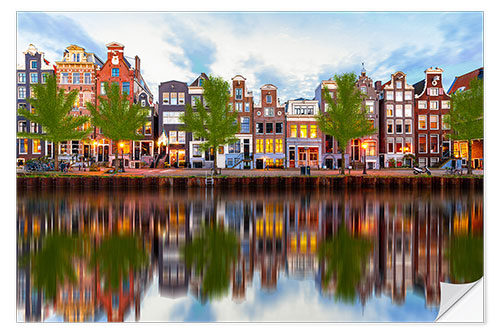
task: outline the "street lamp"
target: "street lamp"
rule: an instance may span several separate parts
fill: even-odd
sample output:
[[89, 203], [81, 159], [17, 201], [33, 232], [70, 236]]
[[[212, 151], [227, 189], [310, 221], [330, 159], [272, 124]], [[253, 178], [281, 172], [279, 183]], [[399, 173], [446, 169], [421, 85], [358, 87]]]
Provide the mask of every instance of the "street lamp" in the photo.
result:
[[367, 174], [366, 169], [366, 155], [367, 143], [364, 142], [362, 145], [362, 147], [364, 151], [364, 156], [363, 171], [363, 175], [366, 175]]
[[124, 153], [123, 149], [124, 151], [123, 147], [124, 149], [124, 143], [122, 142], [121, 141], [119, 145], [120, 147], [122, 152], [122, 156], [121, 163], [120, 161], [122, 171], [126, 171], [124, 169], [124, 162], [123, 157], [124, 159], [123, 155]]

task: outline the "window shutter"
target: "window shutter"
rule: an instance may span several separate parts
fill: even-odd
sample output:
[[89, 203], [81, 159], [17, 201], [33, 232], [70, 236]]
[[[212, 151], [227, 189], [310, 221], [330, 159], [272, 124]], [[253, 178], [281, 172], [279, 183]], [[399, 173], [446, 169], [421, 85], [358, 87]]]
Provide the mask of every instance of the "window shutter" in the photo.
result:
[[430, 95], [431, 93], [431, 89], [429, 88], [427, 88], [427, 95]]
[[439, 88], [439, 95], [443, 95], [443, 88]]

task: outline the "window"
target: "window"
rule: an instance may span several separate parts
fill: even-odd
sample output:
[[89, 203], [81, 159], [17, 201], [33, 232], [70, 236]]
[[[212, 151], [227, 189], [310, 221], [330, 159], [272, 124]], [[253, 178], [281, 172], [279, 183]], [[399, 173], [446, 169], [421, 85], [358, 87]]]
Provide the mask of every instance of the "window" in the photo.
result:
[[228, 153], [240, 153], [241, 149], [240, 145], [240, 141], [236, 141], [236, 142], [232, 144], [228, 144]]
[[169, 94], [168, 92], [164, 92], [162, 95], [162, 104], [164, 105], [168, 105], [169, 103]]
[[266, 139], [266, 153], [273, 153], [273, 139]]
[[238, 112], [242, 112], [242, 102], [236, 102], [235, 105], [235, 111]]
[[178, 142], [177, 137], [177, 131], [169, 131], [169, 143], [176, 143]]
[[392, 91], [387, 91], [387, 100], [393, 100], [394, 98], [394, 92]]
[[402, 87], [402, 81], [398, 80], [396, 82], [396, 87], [397, 89], [401, 89]]
[[30, 60], [30, 68], [32, 69], [36, 69], [38, 68], [37, 63], [37, 61], [36, 60], [32, 60], [31, 62]]
[[272, 107], [266, 107], [268, 108], [264, 108], [264, 116], [271, 117], [275, 116], [274, 115], [274, 108]]
[[366, 154], [368, 156], [376, 156], [376, 143], [373, 141], [369, 141], [365, 143], [367, 143]]
[[401, 91], [396, 91], [396, 101], [403, 101], [403, 92]]
[[122, 94], [126, 94], [129, 95], [130, 93], [130, 82], [122, 82]]
[[449, 130], [450, 128], [449, 124], [448, 123], [448, 115], [442, 115], [442, 129]]
[[151, 135], [152, 133], [152, 127], [151, 122], [147, 122], [145, 125], [145, 130], [144, 134], [147, 135]]
[[410, 104], [405, 104], [405, 117], [412, 117], [412, 105]]
[[76, 140], [72, 140], [71, 143], [71, 148], [72, 154], [78, 154], [79, 152], [79, 141]]
[[112, 77], [119, 77], [119, 68], [112, 68]]
[[442, 109], [450, 109], [450, 102], [449, 100], [448, 101], [444, 101], [440, 102], [442, 103]]
[[396, 122], [396, 134], [402, 134], [403, 132], [403, 120], [401, 119], [397, 119]]
[[270, 95], [266, 95], [266, 103], [272, 103], [272, 95], [268, 94]]
[[388, 120], [387, 123], [387, 133], [389, 134], [393, 134], [394, 132], [394, 120]]
[[263, 139], [257, 139], [256, 142], [256, 153], [263, 153]]
[[390, 117], [392, 117], [394, 114], [394, 105], [392, 104], [388, 104], [386, 107], [387, 116]]
[[72, 83], [75, 84], [79, 84], [80, 82], [80, 73], [73, 73], [72, 76]]
[[181, 119], [180, 121], [181, 114], [182, 116], [184, 112], [163, 112], [163, 124], [182, 124]]
[[403, 105], [396, 105], [396, 117], [403, 117]]
[[30, 73], [30, 83], [38, 83], [38, 73]]
[[49, 74], [47, 73], [42, 73], [42, 83], [46, 83], [47, 79]]
[[366, 112], [370, 114], [373, 114], [374, 112], [374, 101], [372, 100], [368, 100], [365, 102], [366, 108]]
[[275, 146], [275, 153], [283, 153], [283, 140], [281, 139], [276, 139]]
[[418, 149], [419, 153], [426, 153], [427, 151], [427, 136], [424, 134], [420, 134], [419, 137], [419, 147]]
[[34, 133], [38, 133], [38, 124], [33, 122], [31, 122], [31, 131], [29, 132]]
[[26, 83], [26, 73], [18, 73], [18, 81], [16, 82], [21, 83]]
[[427, 129], [427, 116], [425, 115], [419, 115], [418, 118], [418, 129]]
[[273, 133], [273, 123], [266, 123], [266, 133]]
[[427, 101], [418, 101], [418, 108], [421, 109], [426, 109], [427, 107]]
[[19, 153], [22, 154], [26, 154], [28, 151], [28, 139], [19, 139]]
[[39, 139], [33, 139], [32, 142], [32, 148], [33, 154], [40, 154], [41, 152], [41, 143]]
[[307, 125], [300, 125], [300, 137], [303, 138], [307, 138]]
[[193, 107], [196, 107], [196, 102], [197, 100], [201, 100], [201, 96], [192, 96], [191, 99], [191, 103]]
[[245, 104], [245, 112], [250, 112], [250, 104], [251, 103], [247, 102]]
[[249, 133], [250, 131], [250, 118], [248, 117], [241, 117], [241, 130], [240, 128], [241, 133]]
[[18, 87], [18, 98], [21, 99], [25, 99], [26, 97], [26, 88], [24, 87]]
[[192, 147], [193, 157], [201, 157], [201, 153], [200, 146], [199, 144], [193, 144]]
[[259, 134], [263, 134], [264, 132], [263, 123], [256, 123], [256, 133]]
[[439, 153], [439, 142], [438, 135], [430, 135], [430, 153]]
[[241, 100], [242, 98], [242, 88], [236, 88], [235, 91], [235, 99], [237, 100]]
[[91, 73], [84, 73], [84, 84], [91, 84]]
[[275, 133], [278, 134], [282, 134], [283, 132], [283, 123], [279, 122], [280, 123], [276, 123], [275, 126]]
[[361, 86], [360, 89], [362, 94], [367, 94], [367, 87], [365, 86]]
[[407, 134], [411, 134], [412, 132], [412, 120], [410, 119], [405, 119], [405, 133]]
[[186, 135], [185, 136], [185, 131], [178, 131], [178, 141], [180, 144], [184, 144], [185, 143], [185, 139]]
[[399, 153], [403, 153], [403, 138], [401, 137], [396, 137], [396, 151], [394, 152]]
[[405, 91], [405, 100], [407, 101], [411, 101], [412, 99], [412, 91]]
[[18, 132], [27, 132], [27, 122], [25, 121], [18, 121]]
[[297, 125], [291, 125], [290, 128], [290, 137], [294, 137], [293, 138], [297, 137]]
[[178, 95], [178, 104], [180, 105], [184, 105], [185, 103], [185, 93], [183, 92], [179, 92]]
[[431, 130], [435, 130], [439, 129], [438, 120], [439, 115], [430, 115], [430, 128]]
[[412, 153], [412, 138], [405, 138], [405, 143], [404, 152], [407, 153]]
[[428, 94], [431, 96], [438, 96], [439, 94], [439, 88], [428, 88]]
[[317, 125], [311, 125], [310, 128], [310, 138], [317, 138]]
[[175, 92], [171, 92], [170, 95], [170, 104], [173, 105], [177, 105], [177, 93]]
[[438, 110], [439, 108], [439, 101], [430, 101], [430, 110]]
[[390, 153], [394, 153], [394, 138], [388, 138], [387, 141], [387, 152]]
[[106, 95], [106, 90], [105, 92], [106, 86], [105, 82], [101, 82], [100, 87], [101, 95]]
[[146, 102], [143, 98], [143, 100], [141, 100], [141, 107], [145, 107], [146, 106]]

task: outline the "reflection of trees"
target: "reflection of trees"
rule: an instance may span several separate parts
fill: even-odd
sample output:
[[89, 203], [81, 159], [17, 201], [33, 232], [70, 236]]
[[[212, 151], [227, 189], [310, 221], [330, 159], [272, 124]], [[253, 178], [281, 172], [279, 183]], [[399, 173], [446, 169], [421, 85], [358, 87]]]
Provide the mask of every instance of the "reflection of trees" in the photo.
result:
[[40, 291], [44, 291], [47, 299], [55, 299], [58, 287], [68, 281], [72, 283], [76, 282], [76, 277], [73, 264], [73, 259], [79, 252], [79, 240], [69, 235], [63, 234], [55, 234], [44, 237], [42, 249], [38, 252], [33, 254], [31, 258], [31, 267], [34, 286]]
[[147, 255], [139, 244], [139, 236], [114, 234], [104, 238], [97, 247], [91, 257], [91, 263], [93, 267], [97, 266], [99, 271], [100, 277], [104, 278], [104, 289], [115, 291], [119, 289], [123, 277], [128, 275], [131, 270], [139, 269], [147, 263]]
[[327, 240], [320, 245], [318, 255], [320, 260], [325, 261], [326, 267], [323, 284], [327, 285], [332, 277], [336, 279], [336, 287], [335, 298], [342, 301], [354, 303], [356, 296], [356, 288], [361, 279], [362, 273], [362, 266], [368, 257], [371, 245], [368, 240], [361, 238], [356, 238], [349, 234], [343, 223], [331, 240]]
[[238, 238], [233, 232], [227, 231], [216, 226], [208, 228], [204, 227], [196, 238], [190, 243], [186, 245], [183, 249], [184, 256], [188, 267], [194, 266], [197, 274], [202, 275], [202, 292], [203, 296], [211, 299], [222, 297], [227, 294], [229, 289], [231, 264], [236, 260], [238, 248]]
[[483, 276], [483, 240], [482, 236], [462, 235], [452, 236], [447, 254], [450, 264], [450, 278], [453, 283], [469, 283], [477, 280]]

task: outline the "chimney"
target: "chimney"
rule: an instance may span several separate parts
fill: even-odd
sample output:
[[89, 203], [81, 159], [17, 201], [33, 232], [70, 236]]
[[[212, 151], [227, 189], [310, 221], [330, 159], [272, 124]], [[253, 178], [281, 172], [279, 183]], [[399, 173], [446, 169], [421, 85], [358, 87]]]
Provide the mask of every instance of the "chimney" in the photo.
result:
[[375, 89], [376, 91], [380, 91], [381, 89], [381, 81], [376, 81], [375, 84]]
[[140, 73], [140, 59], [136, 54], [135, 59], [135, 76], [138, 77]]

